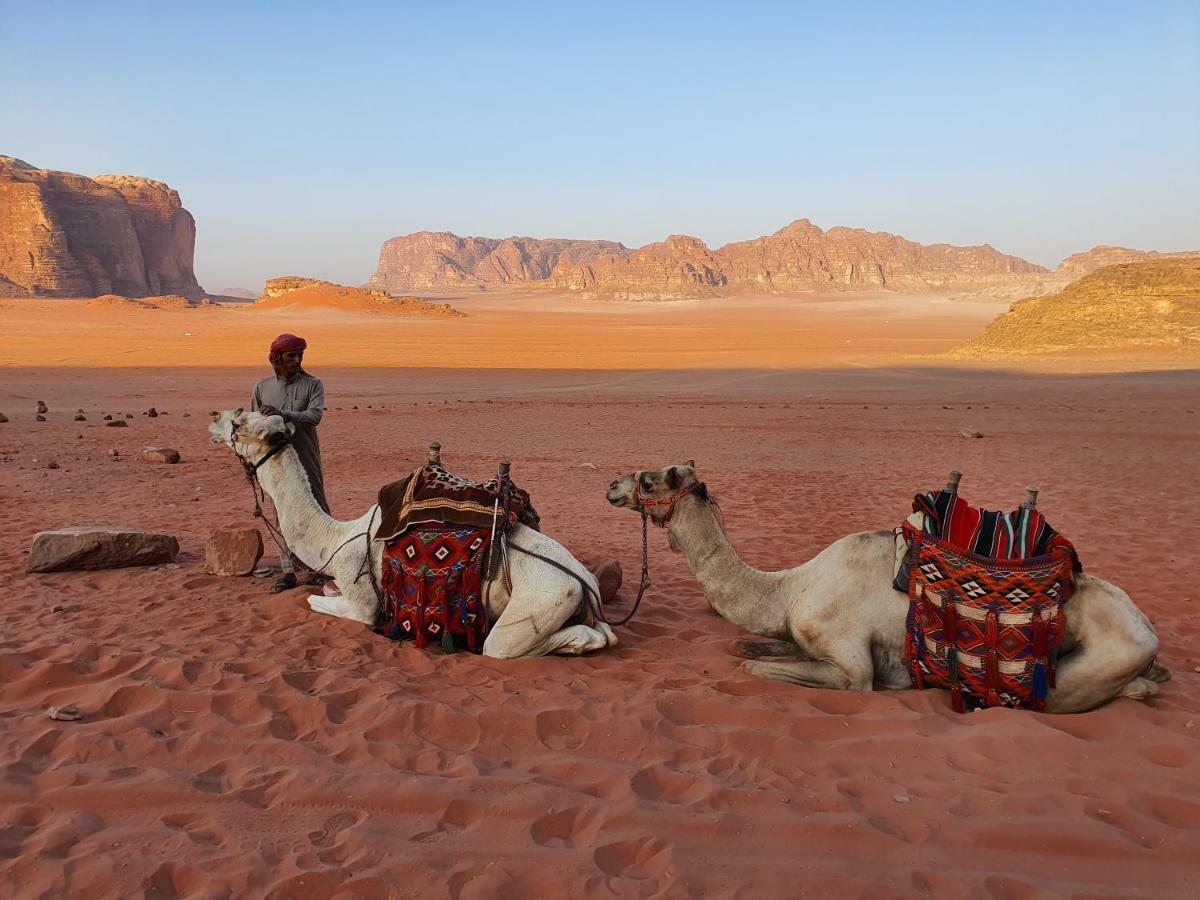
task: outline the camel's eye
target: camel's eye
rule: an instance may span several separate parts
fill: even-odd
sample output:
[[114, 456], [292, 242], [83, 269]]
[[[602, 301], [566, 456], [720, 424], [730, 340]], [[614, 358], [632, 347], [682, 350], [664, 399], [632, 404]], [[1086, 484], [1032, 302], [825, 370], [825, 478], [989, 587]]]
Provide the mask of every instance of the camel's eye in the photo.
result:
[[648, 474], [642, 473], [639, 479], [641, 490], [647, 492], [653, 490], [654, 484], [652, 477]]

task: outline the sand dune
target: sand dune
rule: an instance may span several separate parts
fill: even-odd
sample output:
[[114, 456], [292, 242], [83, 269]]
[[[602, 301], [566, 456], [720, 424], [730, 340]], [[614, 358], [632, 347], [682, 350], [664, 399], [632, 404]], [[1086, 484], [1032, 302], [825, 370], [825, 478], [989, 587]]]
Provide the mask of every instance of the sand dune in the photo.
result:
[[[579, 555], [612, 555], [637, 572], [638, 522], [601, 499], [614, 473], [693, 457], [724, 509], [732, 541], [750, 564], [771, 569], [798, 563], [844, 532], [894, 525], [919, 489], [935, 486], [958, 465], [967, 498], [993, 506], [1016, 502], [1026, 482], [1042, 485], [1041, 509], [1076, 542], [1088, 570], [1123, 585], [1156, 623], [1174, 678], [1152, 702], [1119, 701], [1097, 712], [1067, 718], [996, 710], [958, 717], [940, 692], [852, 695], [760, 682], [743, 673], [728, 649], [738, 630], [709, 612], [684, 561], [652, 533], [652, 589], [616, 651], [586, 658], [504, 662], [393, 645], [361, 626], [311, 615], [300, 591], [272, 598], [265, 579], [223, 579], [203, 573], [203, 540], [212, 526], [249, 522], [250, 494], [229, 452], [207, 443], [205, 411], [243, 404], [258, 369], [8, 369], [0, 391], [0, 496], [6, 515], [0, 554], [10, 589], [0, 614], [0, 878], [11, 896], [532, 897], [899, 897], [1188, 896], [1195, 892], [1200, 844], [1200, 625], [1193, 563], [1200, 495], [1188, 451], [1200, 437], [1193, 372], [1089, 377], [1030, 377], [952, 369], [844, 369], [825, 371], [376, 371], [312, 366], [327, 383], [331, 407], [321, 430], [334, 514], [362, 512], [379, 484], [411, 468], [436, 437], [451, 468], [479, 477], [510, 455], [518, 482], [532, 490], [547, 530]], [[23, 575], [23, 553], [36, 530], [89, 520], [174, 530], [184, 549], [175, 566], [40, 576]], [[185, 462], [155, 467], [136, 459], [144, 444], [178, 446]], [[52, 722], [44, 708], [68, 703], [83, 711], [81, 722]], [[97, 421], [102, 411], [135, 413], [130, 428], [114, 431]], [[48, 423], [32, 422], [37, 398], [49, 404]], [[984, 440], [959, 439], [964, 426], [982, 429]], [[135, 414], [152, 405], [169, 414], [152, 420]]]

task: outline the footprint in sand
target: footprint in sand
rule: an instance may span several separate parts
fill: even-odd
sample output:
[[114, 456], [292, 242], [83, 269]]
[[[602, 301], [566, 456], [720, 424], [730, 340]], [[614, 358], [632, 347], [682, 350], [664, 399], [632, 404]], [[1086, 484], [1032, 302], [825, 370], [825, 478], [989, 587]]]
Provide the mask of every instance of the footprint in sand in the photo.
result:
[[538, 713], [536, 719], [538, 738], [544, 746], [552, 750], [576, 749], [583, 743], [589, 733], [590, 727], [586, 719], [574, 710], [551, 710]]
[[695, 776], [675, 771], [661, 764], [656, 764], [644, 768], [635, 774], [631, 780], [631, 785], [635, 793], [644, 799], [668, 803], [691, 803], [701, 799], [712, 792], [712, 784], [706, 780], [700, 780]]
[[180, 831], [194, 843], [200, 846], [225, 846], [227, 839], [227, 834], [214, 826], [207, 818], [201, 815], [186, 813], [165, 815], [161, 821], [169, 828], [176, 831]]
[[333, 845], [340, 835], [345, 831], [361, 823], [367, 817], [363, 814], [346, 812], [335, 815], [327, 819], [319, 829], [309, 834], [308, 839], [313, 846], [319, 848], [327, 848]]
[[444, 810], [435, 828], [415, 834], [408, 839], [412, 842], [424, 844], [435, 843], [469, 828], [479, 822], [483, 816], [483, 807], [477, 801], [459, 798], [450, 802]]
[[534, 842], [542, 846], [571, 848], [591, 845], [599, 831], [602, 824], [602, 818], [599, 811], [582, 807], [574, 807], [563, 810], [550, 812], [535, 820], [530, 827], [530, 834]]
[[640, 839], [611, 843], [596, 849], [593, 858], [598, 868], [611, 878], [658, 879], [669, 873], [672, 862], [672, 845], [657, 839], [646, 837]]

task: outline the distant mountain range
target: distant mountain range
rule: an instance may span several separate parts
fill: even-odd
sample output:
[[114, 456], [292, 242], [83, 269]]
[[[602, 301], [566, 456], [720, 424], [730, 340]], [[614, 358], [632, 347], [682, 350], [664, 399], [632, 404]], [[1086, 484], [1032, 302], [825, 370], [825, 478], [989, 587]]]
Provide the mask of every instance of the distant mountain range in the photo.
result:
[[367, 286], [392, 292], [444, 292], [546, 287], [590, 297], [621, 299], [669, 299], [731, 294], [853, 290], [944, 291], [970, 290], [1046, 273], [1044, 268], [987, 246], [959, 247], [946, 244], [923, 245], [892, 234], [839, 227], [824, 230], [803, 218], [770, 235], [710, 250], [699, 238], [677, 235], [635, 250], [616, 242], [514, 237], [498, 239], [459, 236], [449, 233], [420, 232], [387, 240], [381, 249], [378, 268]]

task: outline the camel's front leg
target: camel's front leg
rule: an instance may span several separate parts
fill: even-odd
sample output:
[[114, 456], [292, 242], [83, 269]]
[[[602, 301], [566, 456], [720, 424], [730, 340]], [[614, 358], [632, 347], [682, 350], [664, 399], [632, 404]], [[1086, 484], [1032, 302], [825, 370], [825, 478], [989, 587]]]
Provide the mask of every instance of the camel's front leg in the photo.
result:
[[582, 624], [563, 626], [578, 611], [580, 587], [572, 582], [555, 591], [537, 587], [525, 588], [518, 586], [486, 638], [483, 648], [483, 655], [499, 658], [518, 658], [544, 656], [550, 654], [576, 655], [617, 645], [617, 638], [608, 625], [598, 622], [595, 628]]
[[760, 678], [787, 682], [807, 687], [835, 690], [872, 691], [872, 677], [869, 665], [864, 667], [856, 660], [839, 663], [830, 660], [800, 659], [788, 660], [768, 660], [748, 661], [743, 664], [745, 670]]
[[735, 649], [738, 654], [748, 659], [781, 659], [808, 658], [794, 641], [776, 640], [758, 640], [738, 639], [735, 643]]
[[324, 614], [356, 621], [368, 625], [374, 625], [377, 617], [379, 602], [372, 589], [368, 584], [351, 582], [349, 590], [335, 596], [315, 595], [308, 596], [308, 604], [313, 611]]

